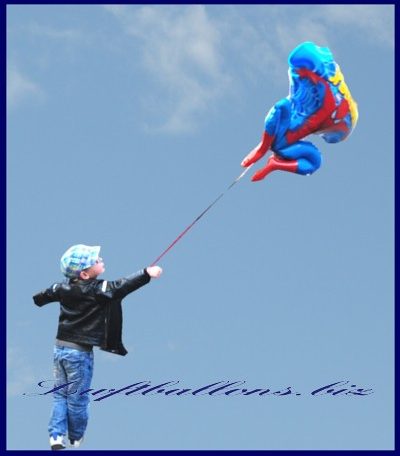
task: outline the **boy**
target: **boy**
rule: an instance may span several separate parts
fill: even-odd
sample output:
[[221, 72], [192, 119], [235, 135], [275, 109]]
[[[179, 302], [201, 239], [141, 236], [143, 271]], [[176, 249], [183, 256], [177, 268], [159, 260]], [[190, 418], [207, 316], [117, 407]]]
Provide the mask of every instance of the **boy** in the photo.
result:
[[55, 283], [49, 288], [33, 296], [34, 303], [40, 307], [51, 302], [60, 302], [60, 313], [54, 353], [54, 368], [55, 386], [73, 382], [72, 384], [53, 393], [53, 407], [48, 429], [50, 436], [50, 444], [52, 451], [66, 448], [65, 439], [67, 432], [72, 447], [79, 447], [82, 442], [88, 419], [89, 398], [87, 394], [80, 395], [78, 391], [84, 391], [90, 388], [93, 370], [93, 346], [98, 346], [103, 350], [124, 356], [128, 353], [122, 342], [122, 310], [121, 301], [125, 296], [146, 284], [153, 278], [158, 278], [163, 270], [158, 266], [150, 266], [131, 275], [115, 281], [100, 280], [96, 278], [105, 271], [103, 260], [99, 256], [100, 246], [88, 246], [79, 244], [71, 247], [61, 257], [61, 270], [69, 280], [64, 283]]

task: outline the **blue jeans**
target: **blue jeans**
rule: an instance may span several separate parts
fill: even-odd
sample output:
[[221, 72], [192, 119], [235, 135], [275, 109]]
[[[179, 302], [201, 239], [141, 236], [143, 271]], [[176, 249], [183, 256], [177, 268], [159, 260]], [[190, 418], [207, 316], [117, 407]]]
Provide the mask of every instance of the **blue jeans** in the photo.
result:
[[72, 440], [78, 440], [83, 436], [87, 426], [88, 419], [89, 397], [88, 393], [80, 395], [80, 392], [89, 389], [91, 383], [93, 371], [93, 352], [86, 352], [71, 348], [56, 345], [54, 348], [54, 369], [55, 387], [71, 382], [75, 383], [53, 392], [53, 408], [48, 428], [49, 434], [66, 435], [68, 430], [68, 437]]

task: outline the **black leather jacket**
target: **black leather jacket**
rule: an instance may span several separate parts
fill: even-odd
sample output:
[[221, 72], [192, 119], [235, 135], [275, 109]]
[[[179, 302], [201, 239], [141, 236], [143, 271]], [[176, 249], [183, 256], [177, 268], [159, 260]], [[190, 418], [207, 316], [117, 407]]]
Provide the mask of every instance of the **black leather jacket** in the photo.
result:
[[60, 302], [60, 312], [58, 330], [56, 338], [63, 340], [85, 345], [97, 345], [103, 350], [124, 356], [128, 353], [122, 342], [122, 310], [121, 301], [127, 295], [148, 283], [151, 279], [145, 268], [143, 270], [124, 278], [114, 281], [108, 281], [95, 279], [72, 281], [68, 283], [56, 283], [47, 289], [33, 296], [34, 303], [39, 307], [52, 302]]

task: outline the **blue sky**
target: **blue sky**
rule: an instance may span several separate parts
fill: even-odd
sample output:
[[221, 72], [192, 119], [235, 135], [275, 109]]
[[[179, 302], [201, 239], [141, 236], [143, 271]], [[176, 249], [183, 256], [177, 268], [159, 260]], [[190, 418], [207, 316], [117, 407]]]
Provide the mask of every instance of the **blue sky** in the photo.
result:
[[[52, 378], [52, 350], [59, 309], [56, 303], [39, 309], [33, 305], [32, 295], [61, 278], [59, 258], [71, 244], [101, 245], [108, 280], [115, 279], [149, 265], [190, 222], [241, 173], [240, 161], [260, 141], [265, 113], [288, 92], [287, 55], [301, 41], [312, 40], [331, 49], [359, 106], [359, 124], [347, 141], [332, 146], [315, 137], [311, 139], [323, 153], [322, 167], [310, 178], [276, 171], [260, 183], [251, 183], [249, 173], [162, 259], [163, 276], [124, 300], [124, 342], [130, 354], [122, 358], [95, 350], [94, 388], [119, 388], [142, 380], [155, 384], [178, 380], [182, 388], [197, 388], [220, 381], [245, 381], [248, 388], [294, 389], [301, 396], [117, 396], [93, 404], [84, 449], [393, 449], [394, 350], [394, 5], [165, 5], [7, 5], [7, 299], [8, 449], [48, 449], [47, 426], [52, 398], [22, 394], [38, 391], [37, 382]], [[314, 389], [340, 380], [375, 391], [369, 396], [310, 396]]]

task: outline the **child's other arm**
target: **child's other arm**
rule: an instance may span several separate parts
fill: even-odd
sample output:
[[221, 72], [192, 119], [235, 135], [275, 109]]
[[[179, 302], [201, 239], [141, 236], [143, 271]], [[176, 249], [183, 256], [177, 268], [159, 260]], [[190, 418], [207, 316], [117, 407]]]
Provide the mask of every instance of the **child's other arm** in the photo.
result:
[[45, 290], [38, 293], [33, 296], [34, 303], [38, 306], [40, 307], [44, 305], [52, 302], [59, 301], [59, 289], [61, 284], [57, 283], [55, 283], [55, 284]]

